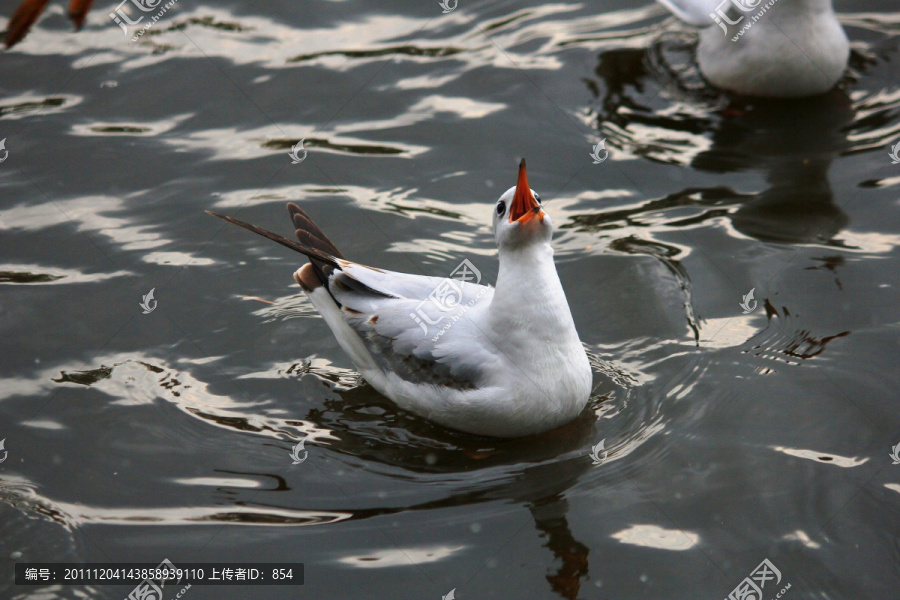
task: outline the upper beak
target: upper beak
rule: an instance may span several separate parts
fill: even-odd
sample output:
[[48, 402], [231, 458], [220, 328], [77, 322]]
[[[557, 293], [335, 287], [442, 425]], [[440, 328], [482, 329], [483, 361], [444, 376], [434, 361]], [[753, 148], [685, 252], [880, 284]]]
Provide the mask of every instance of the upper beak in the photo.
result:
[[525, 223], [537, 216], [542, 222], [544, 214], [540, 206], [535, 199], [529, 186], [526, 173], [525, 159], [523, 158], [520, 163], [517, 184], [510, 212], [510, 222], [514, 222]]

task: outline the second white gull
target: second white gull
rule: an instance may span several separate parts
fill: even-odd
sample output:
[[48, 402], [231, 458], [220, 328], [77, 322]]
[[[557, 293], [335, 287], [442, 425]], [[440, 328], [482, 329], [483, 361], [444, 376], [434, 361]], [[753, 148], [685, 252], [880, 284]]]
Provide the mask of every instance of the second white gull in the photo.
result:
[[811, 96], [827, 92], [834, 87], [846, 70], [850, 51], [849, 42], [829, 0], [656, 0], [680, 19], [700, 30], [697, 60], [701, 73], [713, 86], [745, 96], [783, 98]]
[[[496, 286], [388, 271], [348, 261], [299, 206], [287, 204], [299, 242], [227, 216], [206, 211], [304, 254], [311, 260], [293, 275], [328, 325], [340, 345], [369, 384], [399, 406], [445, 426], [475, 434], [499, 437], [518, 437], [547, 431], [573, 420], [585, 409], [592, 387], [592, 369], [579, 337], [555, 266], [551, 244], [552, 220], [543, 208], [539, 195], [529, 188], [524, 158], [520, 164], [517, 183], [497, 200], [492, 221], [500, 261]], [[436, 290], [454, 294], [451, 310], [433, 301]]]

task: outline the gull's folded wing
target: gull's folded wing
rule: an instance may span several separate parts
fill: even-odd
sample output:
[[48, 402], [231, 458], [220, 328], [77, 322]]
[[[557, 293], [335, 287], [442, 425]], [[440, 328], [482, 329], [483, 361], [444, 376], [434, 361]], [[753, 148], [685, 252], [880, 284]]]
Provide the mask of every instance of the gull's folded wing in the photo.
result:
[[493, 295], [493, 288], [456, 280], [412, 275], [375, 269], [347, 261], [339, 261], [340, 270], [333, 273], [329, 282], [329, 291], [342, 308], [344, 319], [364, 342], [378, 365], [411, 383], [425, 383], [462, 389], [474, 388], [497, 354], [490, 351], [493, 345], [487, 335], [476, 324], [477, 317], [485, 311]]

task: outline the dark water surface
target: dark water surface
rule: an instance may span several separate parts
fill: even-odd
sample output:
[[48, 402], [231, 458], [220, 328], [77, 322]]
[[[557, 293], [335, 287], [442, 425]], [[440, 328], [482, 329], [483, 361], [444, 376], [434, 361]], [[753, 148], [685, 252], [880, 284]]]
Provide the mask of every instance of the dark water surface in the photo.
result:
[[[8, 457], [0, 466], [0, 598], [125, 598], [130, 586], [24, 588], [11, 582], [16, 561], [304, 562], [304, 587], [191, 587], [185, 599], [351, 598], [438, 599], [455, 589], [455, 598], [723, 599], [766, 558], [780, 571], [781, 581], [766, 583], [764, 597], [833, 599], [896, 598], [900, 575], [900, 469], [888, 455], [900, 440], [898, 327], [900, 168], [887, 154], [900, 137], [900, 16], [890, 1], [836, 3], [853, 46], [851, 69], [837, 91], [807, 101], [761, 102], [731, 99], [703, 87], [689, 58], [694, 38], [653, 3], [466, 3], [444, 15], [438, 3], [334, 1], [244, 3], [179, 1], [139, 42], [130, 43], [99, 5], [76, 35], [56, 2], [23, 43], [0, 57], [0, 134], [10, 155], [0, 166], [0, 427]], [[595, 367], [595, 393], [588, 411], [566, 428], [533, 438], [503, 442], [449, 431], [398, 409], [363, 383], [291, 276], [302, 257], [202, 213], [211, 208], [289, 235], [286, 200], [304, 205], [349, 258], [395, 270], [444, 276], [467, 257], [491, 284], [498, 273], [490, 221], [494, 201], [513, 181], [520, 156], [554, 220], [557, 264], [579, 332]], [[590, 147], [605, 138], [609, 159], [593, 165]], [[303, 137], [308, 156], [293, 165], [287, 151]], [[304, 437], [308, 460], [292, 465], [291, 448]], [[153, 288], [158, 306], [145, 315], [138, 303]], [[744, 315], [739, 302], [752, 288], [758, 307]], [[596, 466], [589, 453], [602, 440], [608, 455]]]

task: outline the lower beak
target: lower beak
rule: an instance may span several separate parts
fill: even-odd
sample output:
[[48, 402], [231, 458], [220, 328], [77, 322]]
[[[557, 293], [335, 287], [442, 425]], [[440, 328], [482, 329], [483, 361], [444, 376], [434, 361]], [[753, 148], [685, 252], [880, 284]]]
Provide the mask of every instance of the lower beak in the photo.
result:
[[544, 214], [540, 206], [535, 199], [528, 183], [526, 172], [525, 159], [523, 158], [520, 163], [517, 184], [509, 215], [510, 222], [526, 223], [537, 216], [542, 222]]

